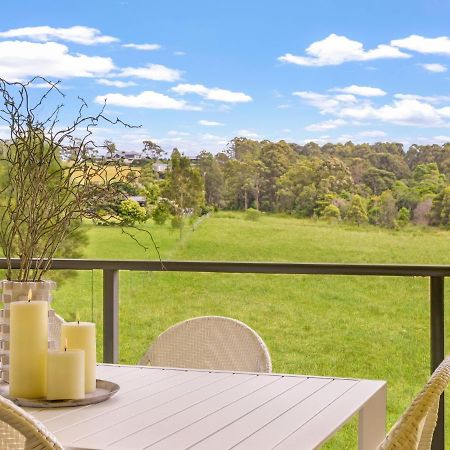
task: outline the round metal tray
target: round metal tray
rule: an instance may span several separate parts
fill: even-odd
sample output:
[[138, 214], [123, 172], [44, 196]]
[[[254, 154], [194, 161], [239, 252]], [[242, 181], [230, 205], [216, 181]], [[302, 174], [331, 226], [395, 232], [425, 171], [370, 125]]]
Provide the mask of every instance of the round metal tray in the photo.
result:
[[10, 397], [9, 394], [9, 384], [2, 382], [0, 385], [0, 395], [12, 401], [16, 404], [23, 407], [50, 408], [80, 406], [98, 403], [102, 402], [108, 399], [118, 392], [120, 388], [118, 384], [106, 380], [96, 379], [96, 389], [94, 392], [86, 394], [84, 399], [60, 400], [48, 400], [44, 398], [30, 399]]

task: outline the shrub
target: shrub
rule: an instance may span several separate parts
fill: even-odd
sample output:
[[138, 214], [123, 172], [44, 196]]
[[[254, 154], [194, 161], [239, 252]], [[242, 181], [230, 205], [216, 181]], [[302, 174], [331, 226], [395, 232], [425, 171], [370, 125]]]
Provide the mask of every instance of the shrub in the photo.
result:
[[166, 199], [160, 199], [157, 204], [154, 208], [151, 214], [153, 219], [155, 223], [159, 225], [163, 225], [170, 216], [171, 208], [171, 206], [168, 201], [163, 201]]
[[260, 216], [261, 216], [261, 212], [257, 210], [252, 208], [248, 208], [246, 212], [246, 220], [256, 221], [259, 220]]
[[340, 211], [338, 207], [337, 206], [333, 204], [328, 204], [324, 209], [322, 213], [322, 217], [329, 222], [338, 221], [341, 219]]
[[368, 218], [365, 206], [363, 200], [360, 196], [356, 194], [352, 198], [351, 202], [346, 214], [346, 220], [359, 225], [368, 221]]
[[141, 223], [145, 222], [148, 218], [147, 212], [145, 208], [140, 206], [136, 201], [129, 199], [121, 202], [119, 208], [119, 215], [125, 224], [131, 226], [135, 224], [136, 222]]
[[403, 207], [398, 211], [398, 215], [397, 217], [399, 225], [403, 226], [409, 223], [411, 214], [409, 209], [405, 207]]
[[172, 228], [177, 229], [182, 229], [184, 224], [184, 220], [182, 216], [178, 215], [174, 216], [173, 216], [171, 220], [171, 224]]

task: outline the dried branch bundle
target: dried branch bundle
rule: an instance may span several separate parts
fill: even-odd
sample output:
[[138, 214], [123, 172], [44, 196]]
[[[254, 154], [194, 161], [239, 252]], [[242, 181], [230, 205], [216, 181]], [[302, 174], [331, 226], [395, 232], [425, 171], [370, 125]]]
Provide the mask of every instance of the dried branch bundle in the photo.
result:
[[[77, 117], [67, 126], [62, 126], [60, 118], [63, 104], [58, 104], [42, 119], [38, 114], [48, 103], [50, 96], [64, 97], [57, 84], [38, 77], [39, 81], [49, 83], [46, 92], [35, 100], [31, 101], [29, 86], [35, 79], [27, 83], [10, 83], [0, 78], [0, 125], [6, 125], [9, 130], [9, 138], [0, 140], [0, 245], [8, 262], [6, 275], [9, 280], [14, 276], [18, 281], [40, 281], [44, 273], [49, 270], [54, 253], [70, 232], [80, 225], [83, 218], [95, 219], [100, 222], [122, 224], [111, 206], [127, 198], [120, 188], [130, 175], [130, 168], [124, 166], [119, 160], [100, 156], [99, 149], [92, 140], [93, 130], [99, 123], [120, 124], [126, 127], [131, 127], [119, 119], [112, 120], [104, 115], [105, 106], [95, 115], [87, 115], [87, 105], [81, 98]], [[20, 269], [14, 274], [11, 265], [11, 258], [20, 257]]]

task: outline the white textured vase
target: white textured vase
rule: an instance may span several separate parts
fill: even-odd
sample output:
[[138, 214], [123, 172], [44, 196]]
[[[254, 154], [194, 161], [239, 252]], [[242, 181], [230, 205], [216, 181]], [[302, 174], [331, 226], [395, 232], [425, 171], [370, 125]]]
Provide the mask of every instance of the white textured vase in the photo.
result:
[[32, 294], [31, 301], [48, 301], [49, 303], [49, 348], [57, 348], [59, 344], [60, 327], [61, 319], [56, 315], [54, 310], [50, 308], [50, 304], [52, 299], [52, 291], [57, 286], [53, 281], [27, 282], [21, 282], [5, 280], [0, 282], [3, 289], [2, 297], [3, 307], [0, 311], [0, 364], [1, 380], [9, 382], [9, 351], [10, 347], [9, 343], [10, 333], [10, 303], [17, 301], [26, 301], [28, 298], [28, 293], [31, 288]]

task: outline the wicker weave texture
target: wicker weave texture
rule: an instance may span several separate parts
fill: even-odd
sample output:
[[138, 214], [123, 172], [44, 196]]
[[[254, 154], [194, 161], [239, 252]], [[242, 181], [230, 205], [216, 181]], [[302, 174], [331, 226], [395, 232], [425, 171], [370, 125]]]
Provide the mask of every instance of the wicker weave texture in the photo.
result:
[[390, 431], [386, 438], [378, 448], [380, 450], [430, 450], [434, 431], [437, 421], [439, 401], [439, 397], [443, 393], [450, 381], [450, 357], [447, 357], [437, 368], [432, 375], [428, 382]]
[[230, 318], [218, 316], [205, 316], [187, 320], [171, 327], [160, 335], [150, 347], [140, 362], [141, 365], [151, 364], [157, 366], [202, 369], [259, 372], [270, 373], [272, 368], [270, 355], [266, 345], [258, 334], [244, 323]]
[[46, 430], [44, 426], [21, 408], [10, 401], [0, 396], [0, 448], [3, 450], [63, 450], [62, 446], [52, 434]]

